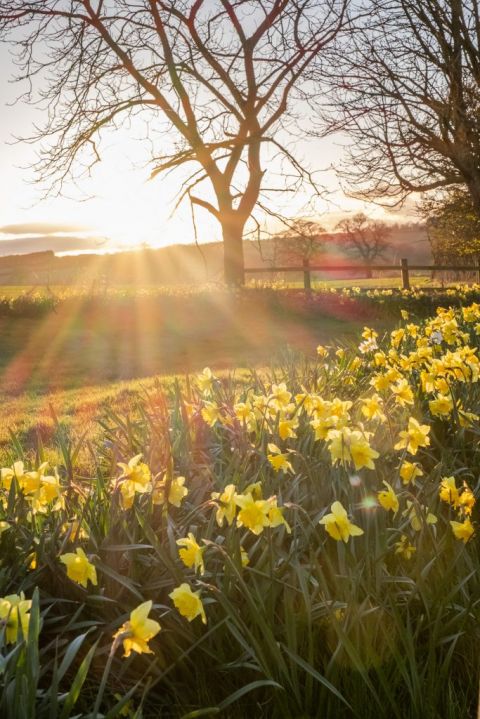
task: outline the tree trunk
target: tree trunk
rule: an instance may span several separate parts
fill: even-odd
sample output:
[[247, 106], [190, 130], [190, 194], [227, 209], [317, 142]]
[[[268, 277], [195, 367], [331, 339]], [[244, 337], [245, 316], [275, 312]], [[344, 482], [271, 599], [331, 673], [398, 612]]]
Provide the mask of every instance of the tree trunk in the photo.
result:
[[371, 267], [368, 263], [365, 271], [366, 279], [372, 279], [373, 275], [373, 272]]
[[224, 251], [224, 279], [226, 283], [231, 286], [242, 286], [245, 282], [243, 239], [243, 223], [237, 219], [224, 224], [222, 222], [222, 228]]

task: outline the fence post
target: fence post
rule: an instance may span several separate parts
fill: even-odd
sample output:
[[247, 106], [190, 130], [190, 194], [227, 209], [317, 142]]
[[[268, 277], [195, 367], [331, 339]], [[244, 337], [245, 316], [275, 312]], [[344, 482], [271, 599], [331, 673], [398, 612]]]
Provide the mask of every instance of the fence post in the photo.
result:
[[304, 287], [305, 291], [310, 292], [311, 290], [311, 281], [310, 266], [309, 259], [304, 257], [303, 262], [303, 269], [304, 283]]
[[408, 265], [408, 259], [402, 257], [401, 262], [401, 266], [402, 284], [404, 290], [410, 290], [409, 270]]
[[476, 271], [476, 281], [479, 285], [480, 283], [480, 260], [477, 264]]

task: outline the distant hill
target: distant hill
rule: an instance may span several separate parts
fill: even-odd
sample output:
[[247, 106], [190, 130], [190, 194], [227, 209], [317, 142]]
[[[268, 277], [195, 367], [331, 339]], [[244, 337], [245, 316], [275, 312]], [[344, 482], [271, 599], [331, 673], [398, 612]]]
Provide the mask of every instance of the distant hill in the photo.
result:
[[[28, 285], [41, 284], [91, 284], [100, 283], [140, 286], [151, 284], [162, 285], [221, 282], [223, 275], [223, 247], [221, 242], [198, 245], [173, 245], [158, 249], [142, 249], [103, 255], [93, 253], [67, 256], [56, 256], [53, 251], [49, 251], [0, 257], [0, 284]], [[430, 249], [425, 231], [420, 226], [394, 227], [390, 240], [390, 249], [383, 261], [398, 263], [402, 257], [407, 257], [410, 263], [431, 263]], [[273, 246], [270, 240], [260, 242], [246, 241], [244, 245], [246, 267], [265, 267], [265, 277], [272, 276], [268, 269], [273, 263]], [[342, 248], [339, 236], [328, 235], [325, 242], [325, 250], [317, 264], [352, 263], [352, 259]]]

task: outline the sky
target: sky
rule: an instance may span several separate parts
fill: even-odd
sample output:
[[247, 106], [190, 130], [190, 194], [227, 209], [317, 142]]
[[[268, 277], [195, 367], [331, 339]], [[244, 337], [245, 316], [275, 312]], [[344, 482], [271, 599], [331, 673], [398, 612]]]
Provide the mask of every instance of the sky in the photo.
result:
[[[131, 131], [126, 129], [107, 135], [101, 162], [94, 168], [92, 176], [83, 180], [78, 189], [72, 184], [65, 187], [61, 197], [45, 197], [47, 186], [36, 183], [32, 168], [37, 158], [38, 146], [23, 142], [16, 142], [15, 137], [25, 137], [32, 133], [33, 125], [42, 123], [42, 111], [22, 102], [13, 104], [22, 87], [11, 81], [16, 71], [7, 47], [0, 45], [0, 255], [52, 249], [58, 253], [74, 253], [87, 251], [108, 252], [145, 245], [159, 247], [177, 243], [190, 243], [195, 240], [190, 208], [186, 203], [171, 217], [178, 185], [170, 178], [160, 177], [150, 182], [141, 142], [133, 140]], [[344, 213], [365, 210], [371, 215], [392, 220], [401, 220], [403, 216], [394, 216], [375, 206], [367, 206], [360, 202], [346, 197], [341, 190], [335, 172], [331, 170], [320, 174], [320, 181], [329, 191], [328, 200], [316, 205], [319, 218], [329, 230]], [[331, 138], [322, 140], [307, 140], [299, 152], [308, 157], [314, 170], [337, 164], [341, 157], [340, 139]], [[197, 217], [198, 242], [219, 241], [221, 236], [217, 222], [201, 209]], [[306, 195], [287, 209], [292, 216], [301, 211]], [[277, 229], [267, 222], [266, 227], [271, 231]]]

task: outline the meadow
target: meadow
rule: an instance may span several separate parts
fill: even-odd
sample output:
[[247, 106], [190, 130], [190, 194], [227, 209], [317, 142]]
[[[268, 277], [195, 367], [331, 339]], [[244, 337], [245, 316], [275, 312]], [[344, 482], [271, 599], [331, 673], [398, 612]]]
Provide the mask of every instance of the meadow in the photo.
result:
[[[480, 569], [478, 544], [480, 323], [479, 287], [461, 287], [436, 293], [329, 288], [308, 298], [296, 291], [254, 290], [229, 304], [217, 293], [175, 296], [90, 298], [11, 299], [1, 318], [12, 334], [2, 350], [3, 378], [0, 493], [0, 715], [13, 718], [128, 717], [191, 719], [198, 717], [319, 718], [473, 719], [476, 715], [479, 672]], [[93, 341], [100, 329], [118, 337], [116, 360], [82, 386], [85, 371], [100, 355], [99, 346], [81, 358], [82, 343], [65, 359], [66, 344], [88, 328]], [[188, 355], [184, 373], [178, 374], [179, 359], [161, 352], [174, 326], [186, 348], [203, 338], [206, 345]], [[237, 321], [225, 342], [211, 342], [221, 317], [225, 328]], [[29, 368], [36, 358], [43, 370], [31, 382]], [[119, 333], [118, 313], [130, 319]], [[253, 337], [241, 332], [250, 317]], [[194, 307], [199, 322], [186, 322]]]

